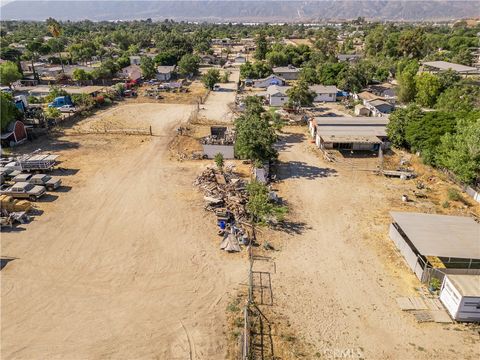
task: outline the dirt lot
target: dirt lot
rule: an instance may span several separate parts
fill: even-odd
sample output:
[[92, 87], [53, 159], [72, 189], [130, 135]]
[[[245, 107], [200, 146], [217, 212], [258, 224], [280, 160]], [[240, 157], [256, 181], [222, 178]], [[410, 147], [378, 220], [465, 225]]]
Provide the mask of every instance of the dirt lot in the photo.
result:
[[[324, 161], [312, 144], [306, 139], [306, 128], [287, 128], [288, 132], [281, 146], [279, 176], [282, 181], [277, 187], [292, 209], [290, 228], [290, 234], [279, 233], [271, 241], [279, 251], [273, 254], [277, 271], [272, 277], [272, 285], [277, 307], [281, 317], [285, 318], [298, 341], [306, 344], [309, 350], [303, 358], [334, 358], [343, 352], [353, 359], [446, 359], [450, 358], [473, 359], [479, 357], [478, 334], [464, 325], [424, 323], [419, 325], [412, 315], [401, 312], [395, 301], [396, 297], [413, 295], [419, 284], [395, 250], [393, 243], [388, 238], [389, 210], [423, 211], [420, 203], [402, 204], [400, 195], [413, 185], [399, 180], [390, 180], [351, 166], [349, 162], [334, 164]], [[290, 358], [301, 357], [292, 351]]]
[[218, 251], [212, 216], [203, 211], [201, 195], [193, 188], [192, 181], [205, 163], [173, 162], [169, 160], [168, 144], [178, 123], [189, 107], [171, 108], [165, 105], [126, 104], [82, 122], [77, 126], [91, 126], [112, 121], [123, 123], [140, 122], [153, 125], [158, 136], [151, 137], [108, 135], [73, 135], [36, 142], [30, 146], [55, 151], [61, 155], [66, 172], [59, 172], [65, 185], [61, 192], [37, 204], [45, 212], [33, 221], [13, 232], [2, 233], [1, 255], [14, 258], [1, 271], [1, 306], [2, 318], [1, 357], [7, 359], [150, 359], [224, 359], [226, 355], [225, 311], [232, 288], [245, 279], [246, 265], [241, 256], [232, 256]]
[[148, 102], [146, 103], [179, 104], [196, 104], [201, 100], [199, 99], [206, 95], [207, 91], [206, 89], [200, 80], [196, 80], [185, 84], [185, 88], [189, 91], [187, 92], [167, 91], [157, 92], [162, 98], [157, 100], [153, 97], [147, 96], [147, 89], [153, 90], [156, 86], [143, 85], [139, 90], [140, 95], [136, 98], [132, 99], [133, 102], [142, 103]]
[[71, 129], [74, 131], [102, 131], [105, 129], [147, 129], [151, 126], [154, 135], [165, 135], [165, 126], [172, 126], [172, 124], [185, 122], [194, 108], [194, 105], [167, 104], [141, 103], [127, 102], [119, 106], [113, 107], [78, 123]]

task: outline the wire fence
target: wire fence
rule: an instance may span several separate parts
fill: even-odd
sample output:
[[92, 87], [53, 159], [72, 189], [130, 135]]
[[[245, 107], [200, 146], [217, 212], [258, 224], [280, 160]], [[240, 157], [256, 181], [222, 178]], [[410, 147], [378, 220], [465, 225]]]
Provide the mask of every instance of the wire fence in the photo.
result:
[[[259, 304], [257, 304], [254, 292], [259, 287], [255, 285], [255, 276], [254, 266], [255, 258], [253, 252], [252, 241], [248, 248], [249, 269], [248, 274], [248, 298], [243, 310], [243, 317], [244, 324], [239, 343], [239, 360], [274, 359], [273, 343], [271, 327], [271, 323], [259, 307], [263, 302], [263, 295]], [[252, 225], [253, 235], [253, 239], [256, 241], [255, 230]], [[263, 286], [260, 282], [260, 290], [263, 291]]]

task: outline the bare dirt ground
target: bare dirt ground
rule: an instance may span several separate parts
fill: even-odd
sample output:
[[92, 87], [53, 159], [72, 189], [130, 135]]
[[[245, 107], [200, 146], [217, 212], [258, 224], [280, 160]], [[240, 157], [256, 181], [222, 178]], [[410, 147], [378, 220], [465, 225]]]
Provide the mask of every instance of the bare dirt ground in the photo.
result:
[[239, 70], [231, 68], [232, 69], [227, 69], [231, 72], [230, 77], [230, 83], [220, 84], [222, 88], [218, 91], [213, 91], [208, 95], [207, 99], [203, 105], [201, 105], [198, 117], [199, 122], [204, 123], [208, 122], [215, 123], [232, 123], [233, 119], [233, 114], [229, 106], [231, 104], [235, 102], [237, 84], [239, 77]]
[[164, 135], [165, 124], [169, 124], [185, 122], [194, 108], [194, 105], [164, 104], [144, 103], [140, 104], [131, 102], [128, 102], [120, 106], [116, 106], [109, 109], [82, 121], [75, 125], [72, 129], [74, 131], [87, 131], [92, 130], [101, 131], [105, 129], [147, 129], [151, 126], [154, 135]]
[[348, 166], [334, 164], [324, 161], [312, 144], [306, 138], [305, 128], [286, 128], [287, 134], [281, 145], [279, 175], [281, 183], [276, 186], [292, 210], [289, 234], [277, 233], [277, 238], [270, 240], [279, 251], [272, 254], [276, 264], [276, 274], [272, 275], [273, 294], [280, 317], [285, 318], [294, 334], [290, 340], [307, 344], [307, 353], [302, 356], [292, 347], [289, 358], [304, 358], [397, 359], [477, 359], [480, 354], [478, 333], [468, 326], [453, 324], [417, 323], [411, 314], [403, 313], [396, 304], [395, 297], [413, 295], [420, 284], [402, 260], [388, 236], [389, 210], [419, 211], [416, 204], [402, 204], [399, 200], [403, 190], [400, 180], [391, 180]]
[[192, 186], [193, 179], [205, 164], [201, 162], [173, 162], [169, 160], [168, 144], [182, 115], [188, 112], [188, 107], [173, 109], [165, 105], [146, 104], [132, 105], [120, 105], [99, 117], [84, 120], [77, 126], [91, 126], [96, 123], [109, 122], [150, 121], [161, 136], [148, 137], [111, 135], [72, 135], [36, 142], [23, 150], [40, 147], [59, 153], [64, 161], [61, 166], [69, 170], [59, 173], [65, 186], [60, 193], [52, 195], [37, 205], [45, 212], [14, 232], [1, 233], [1, 255], [15, 258], [1, 270], [1, 359], [224, 359], [226, 355], [225, 310], [229, 300], [229, 293], [245, 276], [245, 263], [241, 256], [233, 257], [218, 251], [213, 216], [204, 212], [201, 196]]
[[147, 90], [157, 88], [147, 85], [143, 85], [139, 90], [140, 95], [136, 98], [132, 99], [132, 102], [141, 103], [152, 103], [175, 104], [197, 104], [200, 100], [200, 99], [206, 95], [207, 91], [203, 84], [200, 80], [196, 80], [189, 82], [184, 86], [189, 91], [187, 92], [164, 91], [158, 93], [162, 98], [157, 100], [155, 97], [151, 97], [147, 95]]

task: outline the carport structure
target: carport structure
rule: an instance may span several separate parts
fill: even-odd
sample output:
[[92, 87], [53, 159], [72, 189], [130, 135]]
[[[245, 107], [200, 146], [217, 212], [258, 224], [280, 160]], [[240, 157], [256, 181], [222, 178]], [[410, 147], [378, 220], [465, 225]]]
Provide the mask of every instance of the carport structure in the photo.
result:
[[391, 212], [392, 219], [389, 234], [411, 269], [422, 282], [428, 282], [432, 276], [443, 280], [444, 274], [480, 274], [480, 224], [470, 217], [452, 216], [431, 214], [400, 212]]

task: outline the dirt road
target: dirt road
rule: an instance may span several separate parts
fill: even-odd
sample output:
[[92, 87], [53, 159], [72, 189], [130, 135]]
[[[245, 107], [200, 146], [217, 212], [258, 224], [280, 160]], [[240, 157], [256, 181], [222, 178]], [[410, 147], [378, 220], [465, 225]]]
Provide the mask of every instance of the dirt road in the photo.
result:
[[[219, 252], [213, 221], [202, 209], [202, 199], [192, 186], [192, 182], [200, 167], [200, 163], [179, 163], [168, 160], [168, 143], [180, 118], [163, 115], [155, 124], [156, 130], [164, 135], [146, 139], [134, 136], [105, 138], [101, 135], [67, 136], [55, 142], [64, 160], [64, 166], [73, 171], [62, 179], [71, 190], [60, 193], [55, 201], [39, 205], [46, 211], [22, 231], [1, 234], [2, 255], [14, 257], [1, 272], [1, 359], [225, 359], [227, 333], [223, 335], [228, 292], [244, 278], [245, 268], [242, 258]], [[149, 104], [149, 117], [155, 118], [154, 112], [165, 115], [164, 105]], [[122, 115], [121, 107], [116, 111], [117, 117]], [[129, 105], [127, 115], [135, 110]], [[140, 114], [143, 105], [136, 109]]]
[[206, 101], [201, 107], [198, 115], [200, 120], [218, 124], [223, 123], [231, 123], [233, 120], [233, 114], [230, 109], [229, 105], [235, 102], [237, 84], [239, 79], [239, 69], [227, 69], [231, 72], [229, 78], [230, 82], [221, 84], [221, 89], [218, 91], [211, 91], [208, 96]]
[[[411, 314], [402, 313], [395, 302], [395, 297], [412, 295], [418, 282], [394, 251], [391, 242], [387, 237], [387, 225], [381, 218], [372, 216], [378, 208], [378, 213], [387, 213], [389, 203], [379, 188], [378, 177], [362, 171], [353, 172], [347, 168], [332, 168], [331, 163], [323, 162], [305, 136], [305, 129], [292, 129], [281, 146], [280, 161], [280, 178], [285, 181], [279, 186], [282, 196], [290, 203], [294, 213], [291, 234], [284, 237], [281, 250], [275, 255], [277, 272], [271, 280], [278, 307], [289, 320], [300, 339], [311, 345], [312, 352], [307, 358], [317, 357], [328, 359], [342, 358], [355, 359], [473, 359], [479, 357], [478, 336], [458, 325], [418, 324]], [[375, 237], [376, 233], [385, 234], [379, 238]]]

